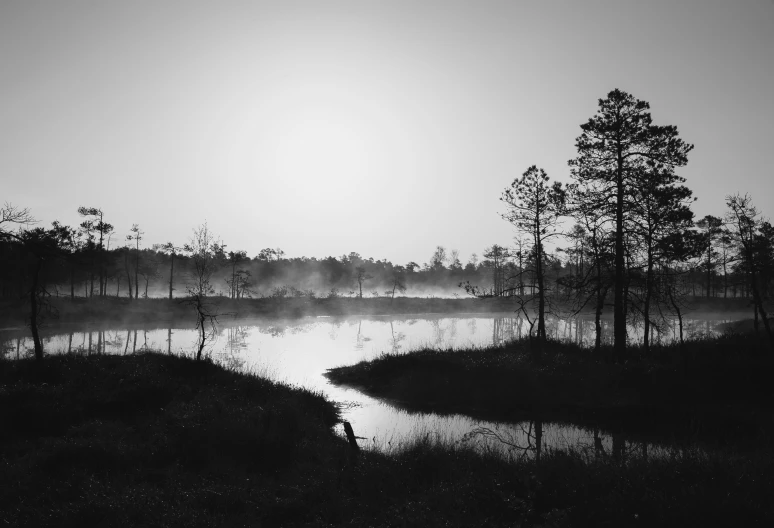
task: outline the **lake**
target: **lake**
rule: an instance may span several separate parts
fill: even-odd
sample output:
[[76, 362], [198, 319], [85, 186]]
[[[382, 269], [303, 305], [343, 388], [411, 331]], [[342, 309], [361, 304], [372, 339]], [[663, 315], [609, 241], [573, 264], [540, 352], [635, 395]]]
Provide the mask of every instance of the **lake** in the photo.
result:
[[[390, 316], [317, 317], [283, 321], [260, 319], [242, 320], [223, 318], [211, 346], [206, 349], [213, 359], [227, 366], [259, 373], [290, 385], [301, 386], [319, 392], [342, 406], [344, 419], [350, 422], [363, 447], [388, 451], [417, 438], [446, 442], [466, 442], [482, 450], [494, 450], [511, 456], [534, 455], [539, 444], [542, 449], [559, 449], [571, 446], [596, 453], [648, 449], [605, 434], [567, 425], [526, 423], [514, 424], [486, 422], [459, 415], [447, 416], [430, 413], [410, 413], [387, 402], [372, 398], [356, 390], [331, 384], [324, 375], [327, 369], [374, 358], [385, 352], [406, 353], [421, 347], [444, 348], [479, 347], [506, 342], [528, 333], [528, 322], [509, 314], [433, 314]], [[42, 330], [45, 353], [127, 354], [148, 349], [188, 355], [196, 348], [197, 334], [193, 328], [161, 327], [150, 325], [129, 328], [79, 324], [49, 326]], [[547, 325], [548, 336], [591, 345], [594, 338], [594, 322], [590, 319], [567, 320], [550, 318]], [[0, 329], [0, 349], [9, 359], [31, 354], [32, 342], [27, 329]], [[722, 324], [734, 320], [693, 317], [684, 321], [686, 337], [717, 334]], [[666, 343], [677, 335], [676, 328], [666, 328], [657, 337]], [[612, 334], [612, 320], [604, 322], [604, 335]], [[641, 339], [641, 331], [631, 327], [632, 340]], [[651, 452], [666, 452], [651, 446]]]

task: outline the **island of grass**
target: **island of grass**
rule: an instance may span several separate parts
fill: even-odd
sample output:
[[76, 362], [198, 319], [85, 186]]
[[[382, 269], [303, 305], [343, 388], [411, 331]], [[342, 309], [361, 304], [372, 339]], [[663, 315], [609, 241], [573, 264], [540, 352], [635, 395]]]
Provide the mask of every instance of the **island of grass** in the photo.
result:
[[770, 501], [774, 471], [770, 451], [740, 458], [688, 451], [672, 460], [591, 458], [574, 451], [545, 452], [540, 459], [505, 460], [493, 455], [479, 454], [466, 447], [419, 441], [388, 454], [353, 449], [333, 430], [340, 419], [336, 406], [317, 394], [249, 374], [230, 371], [212, 363], [155, 353], [122, 356], [49, 356], [41, 360], [0, 361], [0, 526], [473, 526], [649, 526], [680, 523], [694, 525], [771, 525], [774, 509]]
[[717, 445], [755, 445], [761, 438], [774, 438], [774, 424], [771, 419], [774, 408], [774, 361], [768, 343], [753, 335], [731, 334], [655, 348], [647, 359], [640, 348], [629, 347], [629, 360], [622, 364], [608, 362], [612, 352], [603, 348], [598, 354], [572, 343], [548, 341], [537, 354], [535, 343], [525, 339], [494, 347], [443, 350], [425, 349], [403, 354], [385, 354], [371, 361], [330, 369], [326, 375], [333, 383], [351, 386], [409, 410], [451, 414], [458, 413], [481, 419], [512, 422], [531, 420], [568, 423], [634, 435], [644, 440], [669, 441], [701, 440]]

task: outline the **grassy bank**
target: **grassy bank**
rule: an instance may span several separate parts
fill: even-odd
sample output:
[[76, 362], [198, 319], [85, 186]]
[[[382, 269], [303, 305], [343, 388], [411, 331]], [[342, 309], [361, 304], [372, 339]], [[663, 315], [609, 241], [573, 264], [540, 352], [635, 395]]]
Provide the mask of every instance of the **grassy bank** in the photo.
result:
[[120, 357], [49, 356], [40, 366], [29, 360], [0, 362], [0, 450], [3, 469], [0, 484], [0, 524], [7, 526], [510, 526], [656, 525], [668, 521], [720, 525], [764, 525], [774, 518], [770, 498], [774, 465], [767, 454], [754, 459], [685, 454], [670, 462], [635, 458], [623, 461], [605, 457], [589, 460], [578, 453], [546, 452], [540, 460], [506, 461], [457, 446], [442, 446], [419, 442], [389, 456], [365, 451], [356, 456], [330, 428], [338, 419], [335, 407], [320, 396], [254, 376], [227, 371], [211, 363], [157, 354]]
[[[373, 396], [389, 399], [406, 408], [416, 410], [466, 414], [477, 418], [509, 421], [534, 420], [566, 422], [628, 433], [654, 440], [699, 440], [720, 445], [755, 444], [763, 439], [774, 438], [774, 425], [771, 418], [774, 407], [774, 362], [766, 342], [759, 341], [754, 335], [731, 335], [707, 340], [687, 342], [682, 349], [677, 345], [661, 348], [650, 359], [630, 359], [624, 365], [604, 361], [605, 351], [598, 357], [573, 344], [549, 342], [540, 356], [533, 355], [529, 341], [520, 341], [499, 347], [465, 350], [422, 350], [408, 354], [386, 354], [372, 361], [331, 369], [327, 375], [333, 382], [357, 387]], [[639, 357], [642, 351], [636, 348], [629, 350], [632, 358]]]

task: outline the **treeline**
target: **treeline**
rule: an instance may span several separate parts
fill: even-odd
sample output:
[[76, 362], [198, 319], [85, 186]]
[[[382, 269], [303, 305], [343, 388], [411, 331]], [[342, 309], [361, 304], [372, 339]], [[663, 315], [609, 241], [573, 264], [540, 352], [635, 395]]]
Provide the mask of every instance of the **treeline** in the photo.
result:
[[[122, 236], [105, 220], [106, 216], [100, 208], [79, 208], [91, 217], [75, 228], [55, 221], [50, 228], [24, 228], [15, 232], [5, 228], [0, 239], [0, 297], [9, 299], [26, 298], [35, 279], [43, 296], [79, 298], [120, 297], [129, 299], [144, 298], [179, 298], [189, 296], [188, 288], [198, 281], [197, 263], [202, 251], [192, 240], [182, 243], [145, 244], [146, 234], [136, 223]], [[487, 282], [503, 271], [499, 245], [485, 250], [481, 261], [474, 254], [465, 265], [459, 261], [458, 252], [437, 246], [426, 263], [410, 262], [404, 265], [363, 257], [355, 252], [340, 256], [323, 258], [306, 257], [288, 258], [280, 248], [265, 248], [252, 257], [242, 250], [231, 251], [223, 240], [214, 238], [206, 247], [209, 293], [234, 299], [264, 297], [328, 297], [439, 296], [464, 295], [458, 284], [465, 281]], [[29, 211], [6, 204], [4, 210], [9, 218], [16, 215], [25, 219], [24, 225], [34, 221]], [[193, 230], [198, 233], [204, 225]]]
[[[245, 251], [231, 251], [220, 239], [211, 245], [214, 273], [211, 281], [215, 294], [232, 298], [281, 297], [310, 297], [442, 296], [466, 295], [460, 284], [477, 285], [476, 294], [483, 296], [531, 296], [538, 291], [538, 276], [533, 245], [518, 237], [513, 246], [492, 245], [461, 263], [458, 251], [436, 246], [427, 262], [400, 264], [363, 257], [358, 253], [326, 258], [302, 257], [288, 258], [280, 248], [265, 248], [251, 258]], [[121, 245], [114, 242], [119, 237], [112, 225], [106, 223], [101, 209], [91, 208], [98, 216], [74, 228], [54, 221], [51, 228], [26, 229], [0, 239], [0, 297], [10, 299], [27, 298], [38, 260], [36, 253], [44, 252], [38, 283], [47, 296], [82, 298], [102, 297], [149, 298], [179, 298], [187, 295], [186, 287], [195, 277], [194, 260], [184, 244], [164, 243], [144, 247], [145, 232], [136, 224], [127, 229]], [[677, 287], [679, 295], [714, 297], [752, 297], [748, 270], [729, 226], [719, 217], [707, 216], [693, 225], [698, 247], [693, 258], [682, 267]], [[563, 233], [565, 245], [544, 253], [542, 271], [552, 300], [572, 300], [591, 270], [596, 270], [593, 241], [583, 225], [575, 225], [570, 233]], [[768, 298], [774, 284], [771, 262], [774, 228], [767, 222], [761, 222], [756, 251], [762, 272], [759, 279], [762, 295]], [[629, 259], [631, 295], [640, 293], [642, 271]], [[29, 212], [6, 204], [4, 212], [22, 211], [31, 219]]]

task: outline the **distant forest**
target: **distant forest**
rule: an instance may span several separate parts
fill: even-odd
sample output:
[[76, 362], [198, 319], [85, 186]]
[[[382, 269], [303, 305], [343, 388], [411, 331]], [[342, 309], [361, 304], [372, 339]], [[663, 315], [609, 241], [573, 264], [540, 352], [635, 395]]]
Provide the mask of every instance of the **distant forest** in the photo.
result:
[[[231, 298], [292, 297], [337, 297], [411, 296], [466, 297], [465, 284], [477, 285], [477, 296], [508, 296], [529, 295], [538, 289], [534, 251], [517, 240], [515, 247], [495, 244], [461, 262], [457, 251], [438, 246], [430, 250], [427, 262], [399, 264], [363, 257], [359, 253], [323, 258], [306, 257], [288, 258], [280, 248], [266, 248], [250, 258], [245, 251], [231, 251], [223, 241], [212, 244], [214, 294]], [[41, 269], [40, 284], [45, 285], [46, 295], [61, 297], [181, 298], [187, 295], [186, 287], [195, 275], [194, 258], [183, 244], [155, 244], [145, 248], [145, 233], [135, 226], [126, 233], [120, 245], [115, 243], [119, 231], [104, 220], [100, 209], [90, 208], [96, 215], [74, 228], [54, 222], [52, 229], [44, 229], [51, 237], [47, 251], [52, 256]], [[693, 229], [699, 246], [694, 257], [680, 266], [679, 294], [712, 297], [751, 297], [750, 282], [741, 249], [720, 217], [707, 216], [695, 223]], [[553, 296], [573, 299], [580, 282], [596, 265], [588, 232], [579, 224], [564, 236], [570, 244], [544, 254], [545, 278]], [[28, 294], [37, 259], [27, 246], [32, 234], [43, 231], [43, 227], [20, 232], [21, 239], [7, 237], [0, 241], [0, 297], [23, 299]], [[758, 232], [757, 252], [761, 270], [760, 283], [763, 293], [768, 297], [774, 278], [774, 227], [763, 221]], [[637, 289], [643, 278], [642, 264], [630, 259], [628, 269], [630, 288]], [[6, 203], [5, 211], [19, 211]]]

